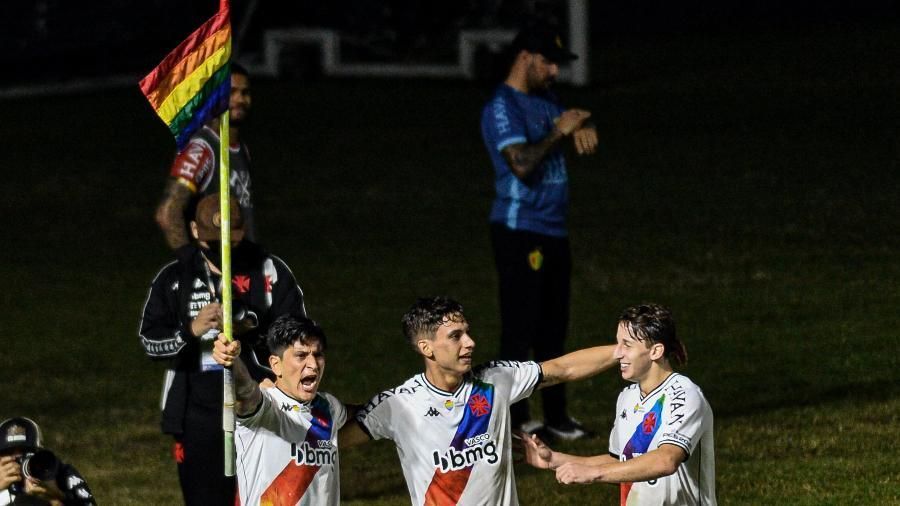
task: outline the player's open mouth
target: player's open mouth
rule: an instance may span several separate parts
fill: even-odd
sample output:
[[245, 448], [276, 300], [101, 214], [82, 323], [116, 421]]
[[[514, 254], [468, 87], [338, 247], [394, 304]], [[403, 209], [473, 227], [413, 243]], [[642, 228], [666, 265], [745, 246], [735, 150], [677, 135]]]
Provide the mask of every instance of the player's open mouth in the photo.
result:
[[459, 357], [460, 361], [462, 361], [467, 363], [471, 363], [472, 359], [472, 356], [470, 355], [462, 355]]
[[317, 375], [312, 375], [301, 378], [300, 382], [303, 390], [307, 391], [311, 391], [315, 389], [318, 377]]

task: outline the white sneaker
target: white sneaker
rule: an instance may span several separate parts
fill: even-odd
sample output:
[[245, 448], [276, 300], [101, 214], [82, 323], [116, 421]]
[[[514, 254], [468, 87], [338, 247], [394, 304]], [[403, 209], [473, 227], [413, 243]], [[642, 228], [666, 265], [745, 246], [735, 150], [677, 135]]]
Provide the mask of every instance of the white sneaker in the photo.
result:
[[580, 422], [573, 418], [570, 417], [562, 422], [555, 425], [546, 425], [545, 428], [547, 432], [558, 439], [570, 441], [586, 437], [592, 437], [593, 433], [583, 426]]
[[518, 429], [528, 434], [532, 434], [542, 429], [544, 426], [542, 422], [535, 420], [529, 420], [519, 425]]

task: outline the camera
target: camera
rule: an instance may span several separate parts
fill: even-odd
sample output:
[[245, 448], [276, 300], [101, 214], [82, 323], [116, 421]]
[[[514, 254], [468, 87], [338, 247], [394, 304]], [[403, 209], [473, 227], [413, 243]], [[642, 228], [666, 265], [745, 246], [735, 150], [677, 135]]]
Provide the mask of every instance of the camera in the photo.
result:
[[27, 453], [16, 461], [20, 460], [23, 475], [27, 478], [32, 478], [39, 481], [47, 481], [54, 480], [58, 474], [61, 463], [57, 457], [50, 451], [45, 449], [41, 449], [34, 452]]
[[[50, 450], [40, 449], [39, 450], [26, 453], [20, 456], [16, 457], [15, 461], [20, 465], [23, 474], [25, 478], [32, 478], [39, 481], [46, 481], [55, 480], [60, 469], [61, 464], [57, 457]], [[14, 495], [18, 495], [23, 494], [25, 489], [23, 480], [10, 485], [9, 491]]]

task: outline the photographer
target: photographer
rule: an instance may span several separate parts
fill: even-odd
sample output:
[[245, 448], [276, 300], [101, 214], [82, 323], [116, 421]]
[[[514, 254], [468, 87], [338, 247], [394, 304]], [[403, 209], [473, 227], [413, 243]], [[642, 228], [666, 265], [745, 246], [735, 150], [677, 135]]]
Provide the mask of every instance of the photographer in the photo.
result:
[[74, 467], [61, 461], [51, 451], [41, 448], [40, 430], [37, 424], [28, 418], [18, 417], [6, 420], [0, 423], [0, 506], [20, 503], [26, 498], [40, 499], [47, 504], [55, 506], [90, 506], [95, 505], [92, 494], [85, 481]]
[[[175, 437], [174, 455], [184, 500], [187, 505], [234, 505], [235, 478], [224, 476], [224, 455], [222, 429], [223, 368], [212, 357], [213, 343], [223, 327], [220, 233], [221, 220], [218, 195], [210, 195], [199, 201], [190, 227], [195, 243], [176, 250], [177, 259], [164, 267], [153, 281], [144, 307], [140, 330], [141, 344], [150, 358], [169, 362], [165, 373], [162, 406], [162, 431]], [[234, 334], [242, 344], [242, 358], [256, 382], [274, 378], [270, 370], [260, 365], [255, 349], [262, 350], [267, 364], [269, 353], [260, 337], [276, 317], [286, 313], [305, 314], [303, 295], [292, 273], [284, 262], [243, 237], [241, 209], [233, 198], [231, 203], [232, 263], [232, 279]]]

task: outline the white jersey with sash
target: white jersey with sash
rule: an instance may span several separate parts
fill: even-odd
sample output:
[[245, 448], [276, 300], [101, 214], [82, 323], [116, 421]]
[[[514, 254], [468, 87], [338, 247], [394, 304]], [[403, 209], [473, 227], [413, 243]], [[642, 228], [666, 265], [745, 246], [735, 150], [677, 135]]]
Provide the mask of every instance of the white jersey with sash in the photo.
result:
[[609, 453], [623, 461], [634, 458], [654, 450], [665, 444], [673, 444], [683, 449], [689, 458], [680, 464], [674, 474], [645, 482], [620, 484], [620, 505], [693, 505], [716, 506], [713, 425], [713, 412], [701, 389], [685, 376], [674, 372], [661, 385], [644, 397], [637, 384], [630, 385], [621, 392], [617, 400], [616, 419], [610, 436]]
[[531, 394], [541, 380], [541, 367], [535, 362], [494, 361], [474, 369], [454, 392], [443, 391], [430, 383], [422, 372], [399, 386], [376, 395], [357, 415], [357, 419], [374, 439], [390, 439], [395, 442], [404, 475], [413, 505], [469, 505], [506, 506], [518, 504], [511, 452], [511, 431], [509, 405]]
[[257, 411], [247, 417], [237, 417], [235, 440], [237, 456], [237, 473], [240, 504], [246, 506], [263, 504], [276, 506], [313, 505], [339, 505], [340, 499], [338, 445], [338, 429], [344, 425], [347, 415], [344, 405], [332, 395], [320, 391], [311, 402], [303, 403], [292, 398], [277, 388], [262, 389], [263, 399]]

